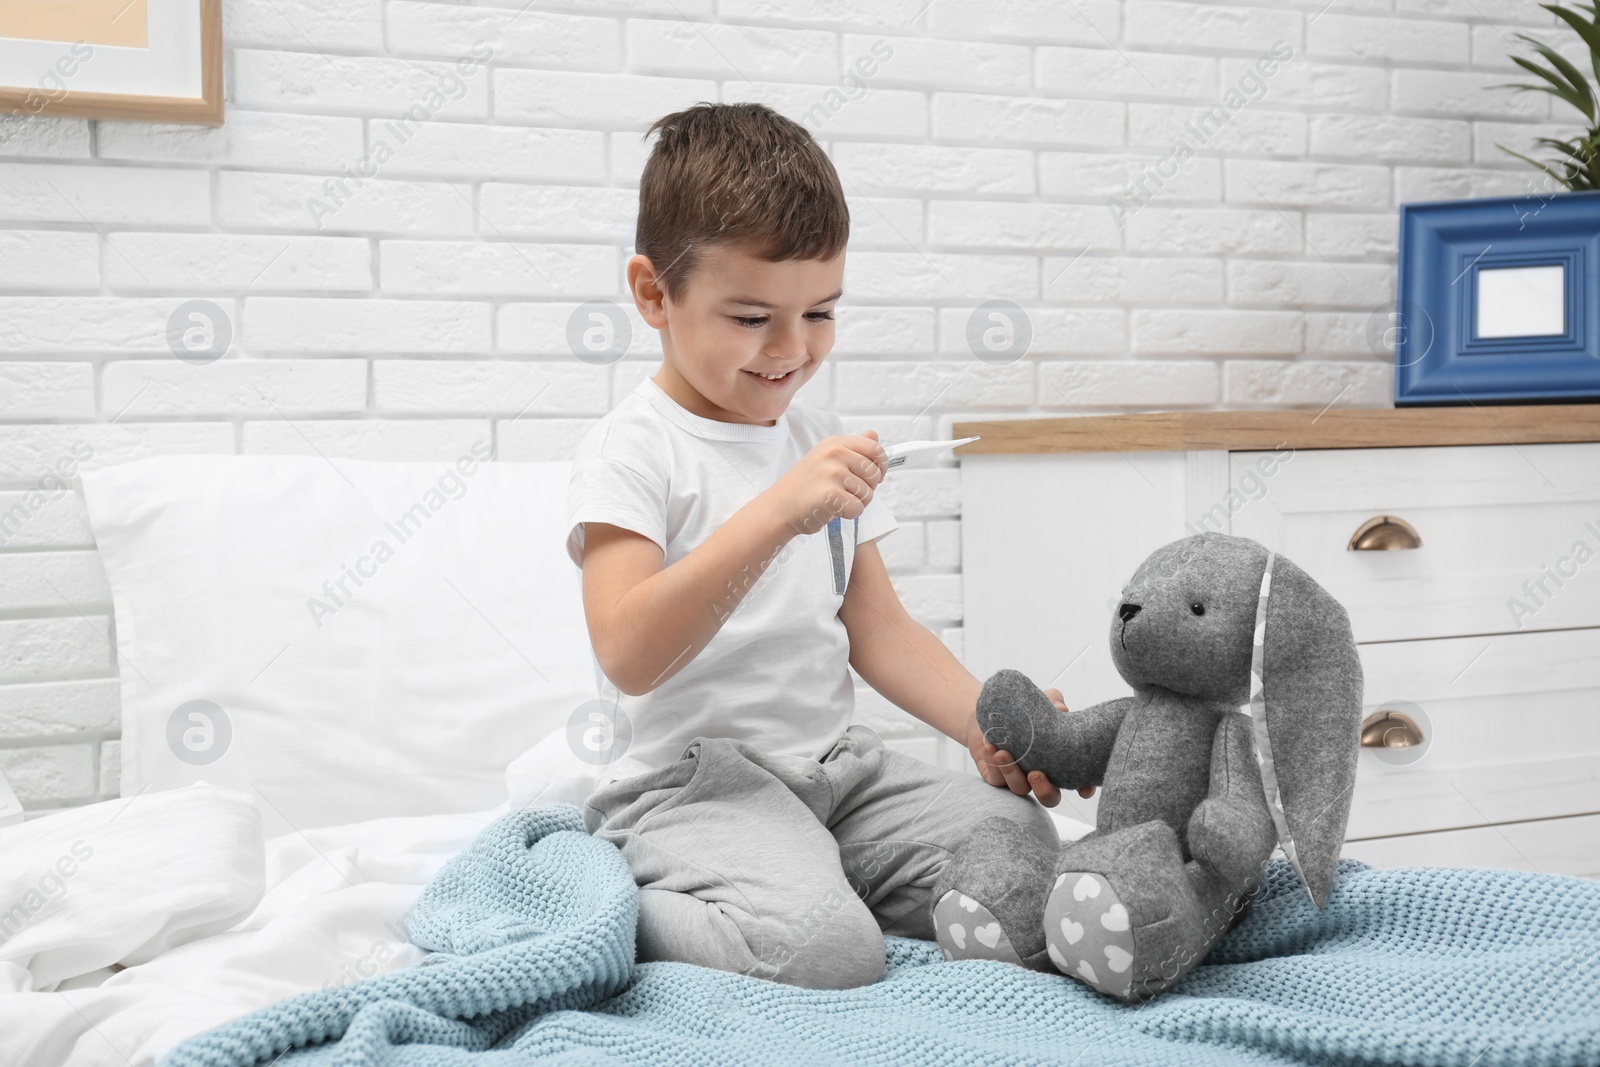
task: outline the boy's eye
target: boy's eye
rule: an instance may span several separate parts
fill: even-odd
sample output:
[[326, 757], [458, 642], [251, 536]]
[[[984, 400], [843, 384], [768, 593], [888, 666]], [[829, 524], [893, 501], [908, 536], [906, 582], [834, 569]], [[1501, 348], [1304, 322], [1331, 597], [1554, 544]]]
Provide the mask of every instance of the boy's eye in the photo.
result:
[[[764, 316], [742, 317], [736, 316], [732, 319], [740, 325], [753, 328], [757, 328], [766, 325], [768, 319]], [[811, 321], [826, 321], [834, 318], [833, 311], [825, 312], [808, 312], [804, 317]]]

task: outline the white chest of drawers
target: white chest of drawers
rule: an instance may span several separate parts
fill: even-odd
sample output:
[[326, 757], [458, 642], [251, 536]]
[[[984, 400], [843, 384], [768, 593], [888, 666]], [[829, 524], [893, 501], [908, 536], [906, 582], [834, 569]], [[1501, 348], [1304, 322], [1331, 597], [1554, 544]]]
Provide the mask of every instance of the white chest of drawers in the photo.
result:
[[[1495, 866], [1600, 878], [1600, 405], [1551, 406], [1311, 412], [1177, 413], [959, 424], [954, 435], [985, 437], [962, 451], [964, 644], [966, 662], [980, 678], [1003, 666], [1020, 669], [1079, 707], [1128, 693], [1109, 656], [1110, 618], [1122, 584], [1153, 548], [1192, 533], [1214, 529], [1253, 538], [1299, 563], [1347, 607], [1362, 657], [1367, 714], [1395, 708], [1419, 717], [1428, 744], [1417, 761], [1402, 766], [1363, 750], [1344, 854], [1381, 866]], [[1352, 550], [1352, 537], [1367, 521], [1384, 517], [1419, 536], [1421, 546], [1394, 550]], [[1092, 824], [1096, 803], [1068, 794], [1059, 812]]]

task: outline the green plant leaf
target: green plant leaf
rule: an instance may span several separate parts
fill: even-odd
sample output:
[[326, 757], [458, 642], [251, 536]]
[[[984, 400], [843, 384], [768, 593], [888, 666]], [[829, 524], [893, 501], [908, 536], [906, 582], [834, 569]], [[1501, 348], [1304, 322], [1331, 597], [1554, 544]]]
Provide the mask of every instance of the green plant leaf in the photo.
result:
[[[1522, 56], [1508, 56], [1515, 65], [1537, 77], [1542, 84], [1511, 83], [1490, 87], [1495, 88], [1543, 92], [1556, 97], [1584, 114], [1591, 128], [1568, 140], [1540, 137], [1533, 142], [1541, 148], [1553, 150], [1563, 157], [1543, 162], [1498, 144], [1499, 150], [1538, 169], [1564, 187], [1574, 190], [1600, 190], [1600, 90], [1592, 88], [1587, 75], [1566, 57], [1544, 43], [1522, 32], [1512, 36], [1534, 49], [1550, 68]], [[1539, 7], [1556, 16], [1580, 37], [1587, 47], [1596, 79], [1595, 84], [1600, 87], [1600, 0], [1588, 0], [1569, 7], [1559, 3], [1539, 3]]]
[[1514, 155], [1524, 163], [1530, 163], [1534, 166], [1538, 166], [1539, 170], [1543, 171], [1568, 189], [1574, 186], [1570, 177], [1565, 174], [1558, 174], [1553, 171], [1547, 166], [1537, 160], [1527, 157], [1520, 152], [1515, 152], [1497, 141], [1494, 147], [1507, 155]]
[[1549, 93], [1552, 95], [1556, 95], [1555, 91], [1548, 85], [1535, 85], [1524, 83], [1505, 83], [1489, 86], [1491, 88], [1499, 88], [1514, 89], [1524, 91], [1533, 91]]
[[1587, 119], [1594, 121], [1593, 100], [1585, 83], [1582, 95], [1564, 80], [1558, 73], [1548, 71], [1536, 64], [1519, 56], [1509, 56], [1512, 62], [1549, 83], [1549, 86], [1527, 86], [1551, 94], [1566, 102], [1584, 114]]
[[1573, 138], [1570, 142], [1540, 137], [1535, 142], [1552, 148], [1571, 158], [1575, 163], [1561, 162], [1563, 166], [1574, 168], [1592, 181], [1600, 181], [1600, 166], [1597, 166], [1597, 151], [1595, 145], [1583, 137]]
[[1586, 169], [1590, 179], [1590, 188], [1600, 186], [1600, 129], [1591, 129], [1586, 136], [1581, 136], [1573, 140], [1583, 150], [1586, 157]]
[[1589, 106], [1589, 113], [1592, 120], [1594, 116], [1595, 98], [1584, 74], [1564, 56], [1545, 45], [1539, 43], [1536, 47], [1539, 52], [1571, 82], [1574, 89], [1578, 90]]
[[1597, 80], [1600, 80], [1600, 26], [1593, 20], [1586, 20], [1579, 13], [1556, 4], [1541, 4], [1540, 6], [1559, 17], [1575, 30], [1588, 46]]
[[1571, 176], [1560, 174], [1539, 161], [1517, 152], [1497, 143], [1497, 147], [1508, 154], [1533, 166], [1548, 175], [1565, 188], [1572, 189], [1576, 188]]
[[1576, 94], [1575, 89], [1556, 71], [1550, 70], [1523, 56], [1511, 55], [1507, 56], [1513, 63], [1534, 74], [1550, 85], [1566, 93]]
[[1588, 162], [1587, 158], [1580, 150], [1569, 143], [1548, 138], [1538, 138], [1536, 143], [1552, 148], [1574, 159], [1581, 165]]
[[1493, 88], [1500, 88], [1515, 89], [1521, 91], [1531, 91], [1547, 93], [1573, 105], [1579, 106], [1571, 100], [1570, 95], [1565, 95], [1548, 85], [1537, 85], [1522, 83], [1506, 83], [1488, 87]]

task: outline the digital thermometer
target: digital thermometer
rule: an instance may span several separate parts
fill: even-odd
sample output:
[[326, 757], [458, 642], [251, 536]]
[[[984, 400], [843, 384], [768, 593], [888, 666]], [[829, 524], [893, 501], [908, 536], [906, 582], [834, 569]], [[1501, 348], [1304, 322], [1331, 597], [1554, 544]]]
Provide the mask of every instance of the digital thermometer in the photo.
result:
[[979, 440], [978, 435], [961, 439], [946, 441], [911, 441], [885, 446], [885, 453], [888, 457], [887, 470], [924, 465], [946, 451]]

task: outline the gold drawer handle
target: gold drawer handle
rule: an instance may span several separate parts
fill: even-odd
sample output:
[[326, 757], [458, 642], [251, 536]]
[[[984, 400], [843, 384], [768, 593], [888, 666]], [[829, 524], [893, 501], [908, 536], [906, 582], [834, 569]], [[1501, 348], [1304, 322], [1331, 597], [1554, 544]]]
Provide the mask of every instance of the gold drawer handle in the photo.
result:
[[1361, 747], [1386, 749], [1409, 748], [1422, 745], [1424, 740], [1422, 730], [1411, 717], [1403, 713], [1394, 711], [1381, 711], [1363, 720], [1360, 738]]
[[1354, 551], [1414, 549], [1422, 546], [1422, 539], [1415, 528], [1403, 519], [1389, 515], [1381, 515], [1364, 522], [1352, 536], [1347, 548]]

